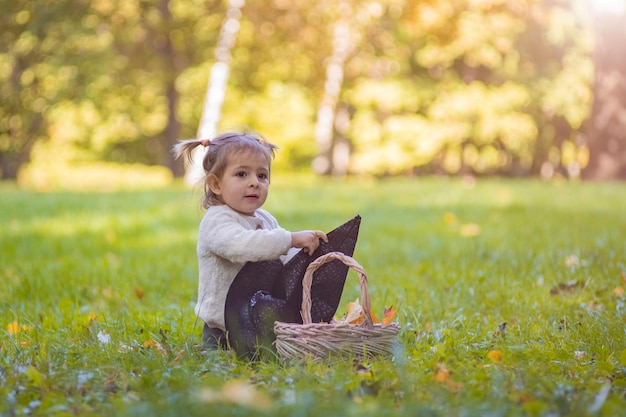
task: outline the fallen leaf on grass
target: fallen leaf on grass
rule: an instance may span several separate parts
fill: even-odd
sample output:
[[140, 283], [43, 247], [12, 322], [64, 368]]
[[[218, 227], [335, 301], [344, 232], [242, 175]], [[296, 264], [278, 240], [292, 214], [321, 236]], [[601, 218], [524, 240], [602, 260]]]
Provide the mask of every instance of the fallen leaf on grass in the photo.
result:
[[583, 307], [588, 311], [598, 311], [603, 309], [604, 307], [604, 305], [595, 300], [591, 300]]
[[145, 295], [145, 291], [142, 289], [138, 287], [137, 286], [134, 290], [136, 297], [140, 300], [142, 300], [143, 299]]
[[272, 407], [272, 402], [267, 396], [255, 389], [255, 387], [243, 381], [231, 380], [226, 383], [221, 389], [217, 389], [205, 388], [199, 391], [198, 396], [201, 401], [207, 403], [227, 403], [255, 408], [262, 410], [270, 410]]
[[449, 388], [454, 391], [458, 391], [462, 386], [462, 384], [452, 380], [451, 375], [452, 374], [442, 363], [437, 363], [435, 367], [434, 380], [436, 382], [441, 383], [445, 385]]
[[456, 221], [457, 220], [455, 214], [450, 212], [446, 212], [443, 217], [443, 220], [445, 224], [450, 225], [454, 224]]
[[496, 350], [491, 350], [487, 355], [487, 357], [493, 361], [495, 363], [500, 363], [502, 360], [502, 354], [500, 351]]
[[570, 255], [565, 258], [565, 263], [567, 267], [575, 267], [580, 266], [580, 262], [579, 258], [575, 255]]
[[572, 280], [562, 283], [560, 283], [552, 288], [551, 287], [550, 294], [552, 295], [556, 295], [560, 293], [568, 292], [572, 292], [577, 289], [584, 287], [584, 281]]
[[481, 233], [481, 229], [479, 225], [474, 223], [470, 223], [462, 226], [460, 230], [460, 235], [464, 237], [473, 237], [477, 236]]
[[10, 335], [14, 335], [19, 333], [20, 332], [20, 328], [18, 322], [16, 321], [13, 322], [8, 324], [7, 329], [7, 330]]
[[524, 405], [529, 403], [535, 400], [533, 396], [531, 394], [524, 392], [523, 392], [519, 394], [517, 402], [520, 405]]
[[21, 332], [28, 331], [32, 329], [32, 326], [24, 325], [20, 325], [17, 320], [13, 322], [8, 324], [7, 328], [7, 332], [11, 335], [15, 335]]
[[613, 291], [615, 295], [619, 298], [624, 298], [624, 290], [622, 287], [618, 286]]
[[143, 343], [143, 347], [146, 348], [152, 348], [159, 352], [161, 354], [165, 356], [167, 352], [160, 343], [152, 339], [148, 339]]
[[356, 373], [361, 376], [369, 377], [373, 377], [373, 373], [370, 368], [370, 367], [361, 363], [356, 363], [355, 366]]

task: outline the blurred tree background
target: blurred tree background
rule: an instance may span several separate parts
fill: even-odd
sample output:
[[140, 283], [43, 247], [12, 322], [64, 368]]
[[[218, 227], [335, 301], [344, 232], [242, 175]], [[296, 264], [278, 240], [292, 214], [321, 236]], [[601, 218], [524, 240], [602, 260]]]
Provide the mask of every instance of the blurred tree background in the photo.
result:
[[238, 0], [239, 5], [217, 0], [0, 0], [0, 177], [43, 188], [69, 184], [72, 180], [97, 181], [119, 174], [140, 181], [164, 181], [184, 175], [182, 162], [172, 160], [169, 150], [176, 139], [197, 136], [212, 66], [220, 60], [219, 39], [223, 24], [237, 25], [236, 38], [228, 58], [229, 74], [217, 129], [224, 131], [248, 125], [281, 146], [275, 169], [338, 175], [484, 175], [562, 177], [609, 180], [626, 178], [626, 55], [620, 50], [626, 41], [626, 0], [321, 0], [313, 2], [283, 0]]

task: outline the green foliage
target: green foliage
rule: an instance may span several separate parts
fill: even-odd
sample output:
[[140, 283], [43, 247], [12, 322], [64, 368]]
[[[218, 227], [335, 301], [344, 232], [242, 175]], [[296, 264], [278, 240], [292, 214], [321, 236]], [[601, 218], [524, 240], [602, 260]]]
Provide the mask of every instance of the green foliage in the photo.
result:
[[[203, 353], [197, 346], [202, 328], [193, 314], [197, 275], [195, 250], [200, 194], [177, 186], [147, 191], [104, 193], [37, 193], [3, 185], [0, 189], [0, 277], [4, 287], [0, 300], [0, 415], [203, 415], [212, 414], [284, 416], [303, 415], [416, 415], [605, 416], [621, 414], [625, 405], [626, 367], [624, 299], [626, 246], [624, 242], [626, 193], [622, 184], [543, 183], [528, 181], [393, 180], [377, 181], [329, 181], [313, 178], [276, 175], [267, 205], [286, 229], [331, 228], [358, 212], [364, 218], [355, 256], [368, 273], [374, 312], [392, 305], [397, 309], [402, 348], [391, 361], [374, 360], [357, 366], [349, 361], [291, 366], [271, 359], [262, 363], [241, 362], [225, 352]], [[355, 277], [350, 274], [339, 313], [359, 294]]]
[[[354, 172], [380, 175], [419, 172], [473, 173], [481, 175], [493, 173], [538, 174], [545, 163], [556, 169], [572, 168], [572, 173], [586, 162], [574, 134], [588, 115], [590, 102], [591, 62], [587, 55], [589, 45], [584, 18], [554, 3], [530, 1], [524, 8], [505, 1], [483, 1], [461, 2], [408, 2], [400, 18], [390, 6], [379, 22], [395, 40], [395, 48], [388, 46], [380, 51], [386, 61], [384, 73], [378, 74], [380, 89], [363, 88], [373, 84], [360, 74], [346, 92], [346, 100], [356, 108], [350, 136], [355, 139]], [[547, 149], [560, 156], [568, 152], [564, 149], [574, 148], [574, 154], [558, 160], [549, 159]], [[374, 38], [366, 36], [367, 42], [377, 42]]]
[[[336, 137], [350, 142], [352, 153], [349, 173], [378, 175], [436, 172], [452, 174], [562, 175], [575, 177], [588, 159], [578, 134], [590, 111], [592, 75], [590, 30], [582, 0], [571, 2], [485, 0], [443, 1], [349, 1], [353, 52], [346, 60], [339, 105], [350, 113], [349, 122], [337, 128]], [[179, 174], [169, 152], [174, 139], [195, 136], [204, 104], [206, 88], [227, 4], [220, 1], [151, 0], [69, 1], [1, 0], [3, 10], [0, 58], [0, 160], [3, 178], [15, 178], [20, 167], [28, 162], [34, 148], [47, 141], [61, 156], [57, 163], [66, 169], [88, 161], [161, 165]], [[319, 150], [314, 142], [316, 114], [323, 93], [328, 61], [332, 51], [333, 27], [340, 14], [335, 1], [304, 2], [248, 0], [245, 4], [232, 60], [220, 131], [246, 124], [266, 135], [286, 151], [277, 167], [306, 170]], [[44, 161], [33, 157], [35, 167]]]

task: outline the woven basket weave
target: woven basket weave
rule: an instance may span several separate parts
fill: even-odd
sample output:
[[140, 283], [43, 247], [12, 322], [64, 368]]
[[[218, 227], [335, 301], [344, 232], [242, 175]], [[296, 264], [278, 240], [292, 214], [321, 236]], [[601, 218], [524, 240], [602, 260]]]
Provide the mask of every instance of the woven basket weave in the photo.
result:
[[[303, 319], [303, 324], [278, 322], [274, 323], [274, 330], [276, 337], [275, 346], [279, 356], [283, 359], [303, 360], [309, 358], [317, 361], [336, 356], [346, 356], [358, 358], [380, 356], [391, 356], [395, 347], [398, 343], [399, 324], [395, 323], [385, 324], [374, 324], [372, 318], [367, 276], [362, 266], [357, 263], [354, 259], [340, 252], [331, 252], [321, 256], [310, 264], [305, 273], [303, 280], [303, 297], [301, 314]], [[314, 273], [320, 266], [334, 260], [338, 260], [358, 272], [364, 318], [363, 323], [358, 325], [343, 323], [311, 323], [311, 286]]]

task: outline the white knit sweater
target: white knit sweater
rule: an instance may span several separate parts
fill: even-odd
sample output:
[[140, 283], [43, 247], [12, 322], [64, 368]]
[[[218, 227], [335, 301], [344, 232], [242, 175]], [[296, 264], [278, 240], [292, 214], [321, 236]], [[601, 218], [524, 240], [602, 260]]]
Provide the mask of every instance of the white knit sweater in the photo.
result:
[[199, 280], [198, 297], [195, 312], [209, 326], [225, 330], [224, 308], [229, 287], [237, 274], [246, 262], [279, 259], [285, 262], [296, 253], [297, 249], [290, 251], [291, 243], [291, 233], [279, 226], [277, 220], [267, 211], [258, 209], [253, 216], [242, 215], [226, 205], [210, 206], [200, 223], [197, 250], [199, 269]]

